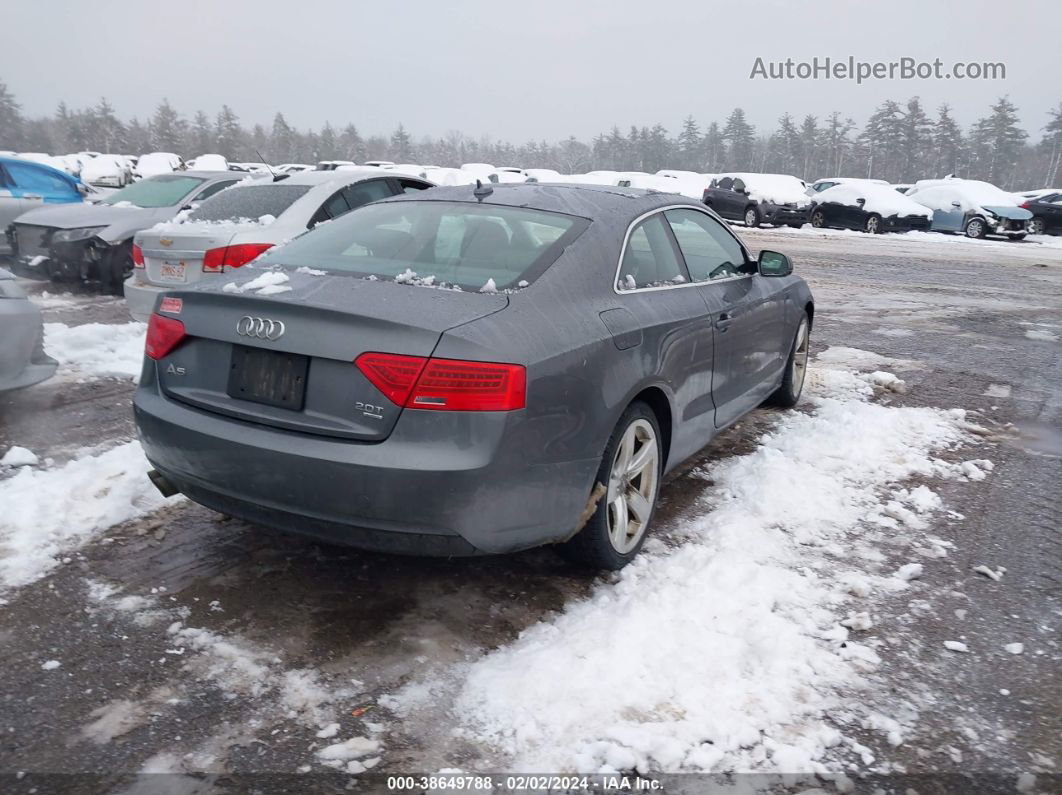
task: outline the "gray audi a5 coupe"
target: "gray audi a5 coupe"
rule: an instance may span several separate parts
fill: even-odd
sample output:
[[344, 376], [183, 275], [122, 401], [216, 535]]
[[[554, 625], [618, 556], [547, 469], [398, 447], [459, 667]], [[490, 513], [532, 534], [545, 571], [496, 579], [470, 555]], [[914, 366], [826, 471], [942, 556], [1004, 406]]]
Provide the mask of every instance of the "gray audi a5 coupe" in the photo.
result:
[[440, 555], [502, 553], [551, 543], [597, 569], [619, 569], [637, 554], [650, 527], [662, 477], [728, 426], [765, 401], [788, 407], [796, 404], [803, 386], [814, 307], [810, 291], [783, 254], [763, 250], [757, 260], [713, 211], [680, 196], [628, 188], [545, 184], [501, 184], [434, 189], [390, 198], [359, 208], [271, 250], [227, 279], [161, 294], [149, 320], [143, 373], [134, 401], [137, 426], [158, 487], [244, 520], [369, 549]]

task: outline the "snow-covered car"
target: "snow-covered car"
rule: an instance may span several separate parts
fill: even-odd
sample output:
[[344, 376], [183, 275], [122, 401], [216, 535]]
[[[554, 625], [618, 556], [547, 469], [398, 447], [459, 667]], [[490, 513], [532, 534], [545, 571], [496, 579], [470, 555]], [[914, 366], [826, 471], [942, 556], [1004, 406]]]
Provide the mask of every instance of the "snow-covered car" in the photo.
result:
[[132, 182], [132, 168], [123, 156], [118, 155], [104, 154], [90, 160], [82, 167], [81, 174], [82, 183], [103, 187], [123, 188]]
[[1050, 192], [1045, 193], [1037, 191], [1038, 196], [1026, 200], [1019, 206], [1032, 212], [1033, 218], [1028, 221], [1027, 229], [1030, 234], [1062, 235], [1062, 189], [1050, 189]]
[[748, 227], [755, 227], [763, 223], [800, 227], [806, 222], [810, 204], [806, 191], [806, 183], [792, 175], [756, 173], [730, 173], [718, 175], [704, 191], [702, 199], [704, 203], [725, 219], [743, 221]]
[[277, 166], [274, 170], [278, 173], [291, 173], [291, 174], [314, 170], [314, 166], [300, 163], [285, 163]]
[[56, 370], [57, 363], [43, 351], [43, 330], [41, 313], [15, 281], [14, 274], [0, 268], [0, 392], [32, 385], [50, 378]]
[[134, 268], [123, 287], [129, 310], [133, 318], [146, 321], [151, 315], [159, 295], [165, 291], [210, 280], [250, 262], [265, 251], [295, 237], [322, 222], [332, 220], [359, 206], [394, 195], [433, 188], [431, 182], [363, 166], [360, 170], [310, 171], [276, 180], [258, 180], [233, 187], [208, 200], [179, 221], [158, 224], [135, 235], [132, 252]]
[[0, 255], [11, 254], [15, 247], [15, 236], [13, 222], [24, 213], [42, 205], [80, 204], [83, 200], [84, 187], [74, 178], [65, 172], [44, 164], [15, 157], [0, 157]]
[[335, 170], [341, 166], [354, 166], [358, 165], [354, 161], [346, 160], [322, 160], [317, 163], [314, 170], [323, 171], [331, 171]]
[[124, 280], [133, 269], [132, 238], [136, 232], [162, 221], [171, 219], [179, 212], [236, 183], [241, 177], [230, 172], [192, 172], [182, 171], [143, 179], [108, 195], [101, 202], [54, 207], [43, 207], [21, 214], [12, 226], [16, 260], [22, 274], [37, 279], [97, 282], [106, 291], [119, 294]]
[[23, 152], [16, 155], [17, 158], [31, 162], [38, 163], [70, 174], [68, 163], [62, 158], [39, 152]]
[[219, 154], [202, 154], [187, 163], [187, 168], [199, 171], [229, 171], [229, 164], [226, 158]]
[[486, 176], [489, 182], [496, 184], [513, 184], [524, 183], [528, 181], [527, 175], [519, 171], [503, 170], [500, 169]]
[[1005, 236], [1012, 240], [1021, 240], [1026, 236], [1027, 222], [1033, 218], [1033, 213], [1019, 205], [1013, 194], [1006, 192], [994, 185], [983, 181], [956, 179], [950, 179], [922, 188], [917, 185], [906, 196], [933, 211], [931, 230], [936, 231], [961, 233], [971, 238], [983, 238], [988, 234]]
[[528, 169], [524, 172], [527, 174], [529, 182], [549, 182], [553, 181], [557, 178], [562, 176], [558, 171], [551, 169], [541, 168], [539, 169]]
[[158, 175], [171, 173], [183, 168], [183, 162], [179, 156], [173, 153], [163, 152], [152, 152], [140, 156], [134, 170], [135, 175], [141, 179]]
[[810, 196], [841, 184], [856, 182], [863, 183], [872, 183], [882, 185], [889, 185], [885, 180], [871, 179], [849, 178], [833, 177], [835, 178], [824, 178], [816, 180], [807, 187], [806, 193]]
[[899, 194], [886, 183], [878, 181], [847, 180], [814, 194], [808, 219], [814, 228], [830, 227], [855, 229], [878, 234], [889, 231], [930, 230], [933, 212], [908, 197]]

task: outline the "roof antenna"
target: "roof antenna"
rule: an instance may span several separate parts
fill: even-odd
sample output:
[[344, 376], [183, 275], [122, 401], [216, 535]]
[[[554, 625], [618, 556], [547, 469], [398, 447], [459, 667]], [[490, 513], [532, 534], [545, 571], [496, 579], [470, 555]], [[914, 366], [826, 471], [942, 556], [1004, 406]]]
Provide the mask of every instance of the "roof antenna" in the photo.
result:
[[279, 181], [284, 178], [273, 171], [272, 168], [265, 160], [257, 149], [253, 150], [259, 158], [261, 163], [265, 165], [272, 177], [272, 181], [275, 182]]
[[483, 198], [490, 196], [493, 192], [493, 187], [489, 184], [484, 186], [481, 180], [477, 178], [475, 187], [473, 194], [478, 200], [482, 201]]

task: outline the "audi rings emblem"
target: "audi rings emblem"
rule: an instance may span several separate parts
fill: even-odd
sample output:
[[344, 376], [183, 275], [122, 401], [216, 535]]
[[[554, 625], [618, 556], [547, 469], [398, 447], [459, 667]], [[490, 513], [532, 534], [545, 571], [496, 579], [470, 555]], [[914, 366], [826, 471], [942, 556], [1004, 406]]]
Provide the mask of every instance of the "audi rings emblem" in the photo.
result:
[[271, 319], [251, 316], [242, 316], [236, 324], [236, 332], [242, 336], [272, 341], [279, 339], [285, 332], [285, 324], [281, 321], [276, 321]]

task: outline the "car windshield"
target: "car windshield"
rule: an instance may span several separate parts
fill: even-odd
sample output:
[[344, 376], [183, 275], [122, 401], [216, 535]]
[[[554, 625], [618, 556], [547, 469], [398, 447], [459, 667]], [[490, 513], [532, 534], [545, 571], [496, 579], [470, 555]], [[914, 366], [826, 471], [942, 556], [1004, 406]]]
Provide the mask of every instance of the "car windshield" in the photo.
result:
[[204, 181], [202, 178], [182, 175], [162, 175], [142, 180], [111, 194], [103, 200], [103, 203], [114, 205], [124, 202], [143, 208], [158, 208], [176, 205], [194, 189]]
[[236, 219], [256, 219], [269, 215], [275, 218], [280, 216], [298, 199], [307, 193], [310, 187], [306, 185], [288, 185], [271, 183], [266, 185], [235, 186], [222, 191], [206, 200], [188, 216], [191, 221], [220, 221]]
[[487, 291], [521, 287], [534, 281], [587, 226], [588, 220], [557, 213], [496, 205], [416, 200], [368, 205], [319, 227], [264, 256], [259, 263], [306, 266], [407, 283]]

